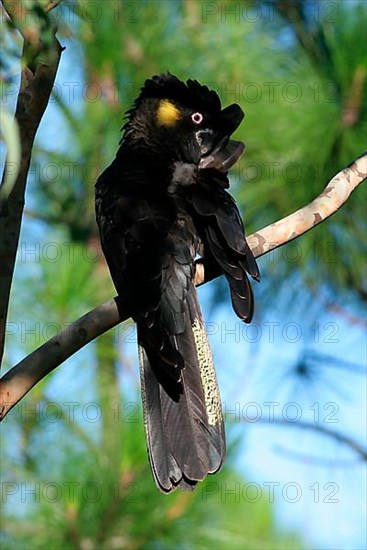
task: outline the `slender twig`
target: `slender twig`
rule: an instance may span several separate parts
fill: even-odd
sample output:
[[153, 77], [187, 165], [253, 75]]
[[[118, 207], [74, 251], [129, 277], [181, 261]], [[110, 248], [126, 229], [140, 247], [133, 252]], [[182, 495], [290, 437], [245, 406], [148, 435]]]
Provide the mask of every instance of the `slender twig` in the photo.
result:
[[[328, 458], [317, 455], [313, 453], [296, 451], [297, 450], [292, 449], [287, 446], [276, 443], [272, 447], [277, 454], [284, 457], [288, 460], [292, 460], [299, 463], [302, 462], [308, 465], [318, 466], [330, 468], [355, 468], [358, 463], [360, 463], [360, 459], [359, 456], [348, 459], [341, 459], [331, 456]], [[338, 441], [339, 445], [342, 442]]]
[[296, 428], [317, 432], [334, 440], [348, 447], [358, 454], [363, 461], [367, 461], [367, 451], [360, 444], [350, 437], [342, 433], [329, 428], [321, 424], [306, 421], [298, 422], [292, 422], [279, 418], [274, 418], [270, 421], [264, 421], [265, 424], [270, 425], [277, 424], [286, 427], [290, 426]]
[[[69, 357], [95, 338], [128, 318], [129, 314], [115, 298], [97, 307], [73, 323], [33, 352], [5, 374], [0, 381], [0, 419], [4, 418], [11, 408], [37, 383]], [[255, 256], [259, 257], [307, 232], [337, 211], [348, 198], [354, 189], [367, 178], [367, 153], [357, 159], [349, 166], [337, 174], [328, 184], [322, 193], [308, 205], [287, 217], [249, 236], [247, 240]], [[195, 283], [201, 285], [216, 277], [218, 273], [205, 271], [205, 260], [200, 260], [197, 264]]]
[[39, 13], [35, 8], [39, 8], [41, 12], [43, 11], [47, 25], [46, 29], [54, 34], [56, 29], [53, 26], [51, 21], [48, 17], [48, 13], [59, 4], [62, 0], [50, 0], [44, 5], [34, 0], [24, 0], [17, 2], [10, 0], [2, 0], [2, 3], [9, 17], [24, 39], [32, 48], [40, 53], [44, 53], [45, 50], [42, 38], [42, 32], [45, 33], [45, 28], [42, 23]]

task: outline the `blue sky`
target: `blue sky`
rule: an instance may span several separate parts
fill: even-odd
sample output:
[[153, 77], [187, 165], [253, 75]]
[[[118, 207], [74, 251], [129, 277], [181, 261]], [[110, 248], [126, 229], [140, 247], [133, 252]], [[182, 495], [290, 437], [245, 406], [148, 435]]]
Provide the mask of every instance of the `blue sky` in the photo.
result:
[[[231, 402], [230, 410], [240, 410], [239, 420], [246, 415], [257, 421], [247, 423], [245, 436], [238, 458], [238, 464], [248, 479], [259, 484], [263, 491], [269, 491], [269, 483], [274, 483], [274, 498], [276, 515], [282, 526], [296, 526], [307, 540], [316, 548], [365, 549], [366, 533], [365, 523], [366, 509], [366, 468], [357, 458], [355, 454], [332, 439], [297, 426], [305, 421], [347, 434], [365, 446], [366, 440], [366, 389], [364, 376], [335, 368], [331, 363], [321, 367], [326, 373], [323, 383], [321, 378], [308, 393], [294, 387], [294, 378], [284, 376], [304, 345], [310, 324], [294, 317], [281, 316], [272, 311], [258, 324], [263, 329], [262, 340], [258, 347], [251, 349], [254, 345], [244, 340], [234, 343], [232, 333], [223, 343], [223, 331], [214, 335], [211, 340], [217, 362], [223, 402]], [[336, 358], [344, 358], [357, 365], [363, 366], [365, 360], [366, 338], [364, 327], [352, 328], [333, 315], [324, 312], [319, 320], [322, 327], [327, 323], [337, 323], [342, 336], [339, 342], [319, 343], [316, 347], [321, 351]], [[300, 326], [303, 336], [299, 342], [291, 343], [275, 332], [274, 342], [269, 342], [269, 319], [274, 323], [279, 322], [280, 327], [291, 321]], [[225, 323], [231, 330], [237, 321], [230, 309], [223, 306], [213, 313], [213, 323]], [[279, 426], [268, 422], [274, 418], [284, 418], [296, 422], [292, 425]], [[234, 401], [240, 405], [233, 407]]]

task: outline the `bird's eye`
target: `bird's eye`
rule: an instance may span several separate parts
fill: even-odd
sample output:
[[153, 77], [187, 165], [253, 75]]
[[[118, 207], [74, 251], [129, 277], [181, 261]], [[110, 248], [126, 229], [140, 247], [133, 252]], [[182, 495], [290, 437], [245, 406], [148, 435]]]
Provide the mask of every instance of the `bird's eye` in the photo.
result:
[[196, 112], [191, 115], [191, 117], [192, 121], [196, 124], [200, 124], [203, 120], [203, 115], [201, 113], [197, 112]]

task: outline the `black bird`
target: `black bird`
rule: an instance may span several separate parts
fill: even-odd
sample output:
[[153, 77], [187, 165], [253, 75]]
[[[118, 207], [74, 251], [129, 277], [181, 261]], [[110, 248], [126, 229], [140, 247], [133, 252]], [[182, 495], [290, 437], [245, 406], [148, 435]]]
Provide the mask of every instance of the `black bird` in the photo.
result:
[[192, 488], [208, 474], [218, 472], [225, 457], [225, 437], [220, 398], [212, 357], [194, 284], [195, 258], [204, 254], [206, 265], [222, 272], [229, 282], [233, 307], [237, 315], [247, 323], [253, 316], [253, 297], [247, 274], [258, 280], [259, 274], [256, 262], [244, 238], [244, 228], [235, 202], [225, 189], [229, 186], [227, 172], [243, 152], [244, 144], [229, 139], [244, 117], [241, 107], [234, 104], [222, 110], [219, 95], [191, 79], [184, 83], [169, 73], [147, 80], [133, 106], [128, 112], [121, 142], [115, 158], [96, 183], [96, 214], [104, 253], [123, 309], [129, 312], [137, 324], [144, 417], [149, 458], [157, 487], [164, 492]]

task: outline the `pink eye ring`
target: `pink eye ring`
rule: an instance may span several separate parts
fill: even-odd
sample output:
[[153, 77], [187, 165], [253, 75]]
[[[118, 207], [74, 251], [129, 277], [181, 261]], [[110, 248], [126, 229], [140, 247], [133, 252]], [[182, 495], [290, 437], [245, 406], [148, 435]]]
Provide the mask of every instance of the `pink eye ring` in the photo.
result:
[[191, 118], [195, 125], [196, 124], [200, 124], [203, 120], [203, 115], [201, 113], [197, 112], [196, 112], [191, 115]]

